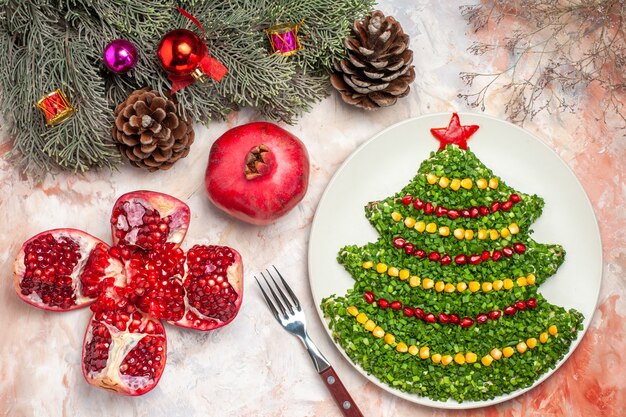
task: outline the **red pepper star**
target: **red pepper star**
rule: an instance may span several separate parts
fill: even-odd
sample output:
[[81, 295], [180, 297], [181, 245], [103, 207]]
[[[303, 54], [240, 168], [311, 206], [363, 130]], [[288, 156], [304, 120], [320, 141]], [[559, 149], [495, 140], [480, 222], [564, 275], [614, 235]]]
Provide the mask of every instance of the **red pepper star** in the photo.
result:
[[459, 117], [457, 113], [453, 113], [453, 114], [448, 127], [438, 128], [430, 128], [432, 135], [440, 141], [440, 145], [439, 150], [444, 149], [446, 145], [451, 144], [456, 145], [465, 150], [467, 149], [467, 140], [479, 129], [479, 125], [466, 125], [462, 126], [460, 123]]

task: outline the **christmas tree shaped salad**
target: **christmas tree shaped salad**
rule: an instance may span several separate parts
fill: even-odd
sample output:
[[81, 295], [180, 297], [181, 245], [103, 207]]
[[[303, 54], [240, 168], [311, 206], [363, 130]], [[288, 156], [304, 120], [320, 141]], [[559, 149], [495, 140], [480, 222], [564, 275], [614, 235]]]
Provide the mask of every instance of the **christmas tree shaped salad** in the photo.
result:
[[380, 234], [378, 241], [361, 246], [349, 245], [340, 250], [338, 260], [355, 280], [354, 287], [343, 296], [332, 296], [323, 300], [321, 308], [327, 318], [334, 337], [352, 360], [381, 381], [395, 388], [437, 400], [482, 401], [529, 386], [565, 356], [582, 325], [583, 314], [550, 304], [538, 291], [540, 285], [554, 275], [564, 260], [566, 250], [557, 244], [537, 243], [530, 236], [531, 226], [541, 214], [544, 202], [541, 197], [512, 189], [467, 149], [467, 139], [480, 127], [460, 125], [458, 114], [454, 114], [448, 128], [431, 129], [431, 133], [441, 142], [440, 148], [421, 164], [416, 176], [398, 193], [383, 200], [369, 203], [365, 209], [367, 218]]

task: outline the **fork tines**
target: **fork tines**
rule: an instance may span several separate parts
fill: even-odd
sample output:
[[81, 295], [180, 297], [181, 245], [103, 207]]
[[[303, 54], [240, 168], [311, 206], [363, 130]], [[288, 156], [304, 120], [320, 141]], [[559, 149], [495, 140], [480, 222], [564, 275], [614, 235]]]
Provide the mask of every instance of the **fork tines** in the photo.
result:
[[260, 273], [268, 288], [275, 302], [271, 300], [263, 286], [259, 281], [256, 276], [254, 277], [258, 284], [269, 307], [278, 321], [279, 319], [279, 313], [276, 307], [277, 306], [284, 318], [295, 313], [294, 309], [297, 311], [301, 311], [300, 302], [280, 273], [275, 266], [272, 266], [280, 279], [285, 290], [290, 295], [289, 299], [275, 279], [268, 268], [266, 271], [274, 285], [272, 286], [266, 277], [263, 272]]

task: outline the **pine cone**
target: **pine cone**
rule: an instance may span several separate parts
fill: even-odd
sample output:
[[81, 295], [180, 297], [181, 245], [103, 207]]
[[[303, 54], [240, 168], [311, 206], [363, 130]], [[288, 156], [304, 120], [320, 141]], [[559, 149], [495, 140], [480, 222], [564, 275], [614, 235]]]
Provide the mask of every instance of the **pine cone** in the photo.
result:
[[114, 113], [115, 119], [115, 125], [112, 130], [113, 137], [117, 142], [121, 153], [128, 158], [132, 165], [154, 171], [158, 169], [167, 170], [178, 160], [187, 156], [195, 136], [190, 118], [185, 119], [181, 118], [177, 111], [177, 102], [169, 96], [165, 97], [160, 96], [157, 91], [147, 88], [132, 92], [128, 98], [117, 106]]
[[387, 17], [380, 11], [375, 11], [362, 21], [355, 21], [353, 28], [353, 37], [346, 38], [345, 43], [347, 50], [347, 58], [335, 63], [335, 71], [331, 76], [331, 85], [340, 92], [345, 102], [368, 110], [372, 110], [395, 104], [398, 98], [406, 96], [410, 90], [410, 85], [415, 78], [414, 68], [411, 64], [413, 59], [413, 52], [408, 48], [409, 42], [409, 36], [404, 33], [400, 24], [392, 17]]

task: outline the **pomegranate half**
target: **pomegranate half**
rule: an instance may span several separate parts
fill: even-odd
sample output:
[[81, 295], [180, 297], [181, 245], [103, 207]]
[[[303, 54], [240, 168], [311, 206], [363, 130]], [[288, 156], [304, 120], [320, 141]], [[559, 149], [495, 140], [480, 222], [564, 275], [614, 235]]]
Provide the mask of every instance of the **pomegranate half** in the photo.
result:
[[211, 149], [205, 177], [205, 183], [209, 198], [215, 206], [236, 218], [255, 225], [265, 225], [271, 223], [288, 212], [302, 200], [307, 190], [310, 171], [308, 153], [303, 143], [295, 136], [274, 124], [263, 122], [255, 122], [236, 127], [228, 131], [215, 141]]

